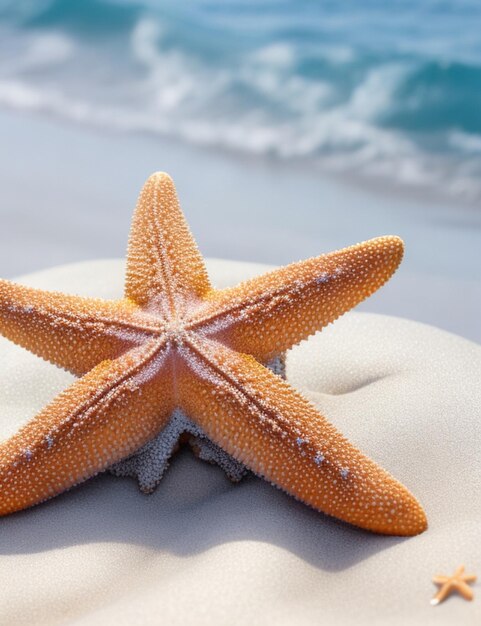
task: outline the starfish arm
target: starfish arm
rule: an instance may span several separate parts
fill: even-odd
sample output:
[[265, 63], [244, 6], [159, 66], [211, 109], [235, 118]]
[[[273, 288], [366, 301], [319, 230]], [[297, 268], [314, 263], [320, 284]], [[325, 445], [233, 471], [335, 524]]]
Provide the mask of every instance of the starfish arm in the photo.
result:
[[403, 241], [394, 235], [377, 238], [331, 253], [296, 263], [242, 283], [236, 287], [211, 293], [205, 305], [191, 321], [191, 328], [198, 327], [206, 335], [227, 343], [234, 349], [251, 354], [264, 363], [311, 335], [362, 301], [382, 286], [398, 267], [403, 255]]
[[444, 583], [448, 582], [449, 578], [448, 576], [440, 575], [433, 577], [433, 579], [432, 580], [434, 584], [441, 585], [446, 584]]
[[129, 301], [111, 301], [67, 295], [60, 293], [43, 291], [4, 280], [0, 280], [0, 334], [44, 359], [77, 375], [82, 375], [103, 360], [115, 358], [132, 347], [139, 344], [164, 325], [160, 322], [148, 324], [143, 321], [141, 311]]
[[450, 582], [443, 583], [443, 585], [431, 600], [431, 604], [434, 606], [439, 604], [444, 601], [447, 597], [452, 591], [452, 586]]
[[469, 585], [462, 581], [454, 580], [452, 584], [453, 586], [464, 599], [468, 600], [472, 600], [474, 597], [474, 593], [472, 589]]
[[169, 348], [155, 340], [136, 348], [113, 361], [104, 361], [82, 378], [76, 381], [16, 434], [0, 445], [0, 515], [5, 515], [41, 502], [87, 479], [134, 452], [160, 431], [172, 409]]
[[477, 576], [473, 574], [466, 574], [461, 577], [464, 582], [469, 583], [475, 583], [477, 579]]
[[363, 528], [384, 534], [415, 535], [426, 529], [426, 517], [420, 505], [405, 487], [349, 443], [311, 404], [284, 381], [257, 362], [253, 357], [235, 352], [220, 344], [191, 335], [181, 348], [182, 362], [176, 367], [180, 405], [214, 442], [253, 471], [314, 508]]
[[187, 309], [204, 297], [211, 288], [204, 263], [179, 205], [174, 184], [171, 178], [165, 173], [154, 173], [147, 181], [141, 191], [133, 219], [128, 248], [127, 269], [125, 295], [142, 307], [153, 308], [166, 319], [184, 314]]

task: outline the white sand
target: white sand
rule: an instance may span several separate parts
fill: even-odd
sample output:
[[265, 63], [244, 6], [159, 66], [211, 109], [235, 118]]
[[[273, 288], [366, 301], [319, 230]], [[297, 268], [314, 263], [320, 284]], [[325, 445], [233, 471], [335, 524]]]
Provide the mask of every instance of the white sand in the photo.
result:
[[247, 160], [166, 141], [160, 141], [124, 134], [105, 134], [26, 115], [0, 113], [0, 276], [6, 277], [79, 260], [123, 256], [135, 200], [143, 182], [152, 171], [163, 169], [174, 175], [183, 207], [204, 255], [280, 264], [325, 252], [382, 234], [399, 234], [406, 242], [406, 257], [398, 273], [385, 289], [361, 306], [361, 310], [390, 314], [430, 323], [481, 342], [481, 212], [476, 209], [396, 197], [390, 192], [376, 194], [349, 185], [347, 181], [326, 180], [305, 167], [274, 164], [254, 159]]
[[[450, 573], [463, 562], [469, 572], [481, 573], [481, 389], [479, 383], [481, 348], [471, 342], [429, 326], [385, 316], [350, 313], [290, 353], [287, 364], [289, 381], [304, 391], [350, 439], [408, 486], [424, 505], [431, 526], [425, 534], [407, 539], [374, 536], [316, 513], [260, 480], [251, 477], [235, 487], [228, 482], [218, 468], [208, 466], [184, 452], [178, 456], [154, 496], [141, 495], [133, 481], [103, 475], [49, 502], [0, 521], [0, 624], [171, 625], [309, 625], [313, 624], [423, 626], [479, 623], [481, 619], [481, 584], [475, 586], [476, 601], [469, 603], [455, 596], [436, 608], [428, 603], [435, 591], [430, 579], [436, 573]], [[7, 342], [0, 339], [0, 436], [6, 437], [69, 382], [71, 377]], [[106, 261], [60, 268], [23, 278], [26, 283], [40, 287], [114, 298], [122, 292], [123, 263]], [[215, 285], [222, 287], [265, 268], [213, 261], [208, 266]]]

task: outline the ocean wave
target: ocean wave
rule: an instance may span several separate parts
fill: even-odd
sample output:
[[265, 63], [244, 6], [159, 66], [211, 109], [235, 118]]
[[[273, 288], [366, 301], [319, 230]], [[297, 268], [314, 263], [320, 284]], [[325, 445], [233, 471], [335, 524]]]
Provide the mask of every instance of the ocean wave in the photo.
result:
[[467, 133], [460, 131], [452, 131], [449, 135], [449, 140], [451, 144], [454, 148], [462, 151], [469, 154], [481, 154], [481, 134], [473, 134]]
[[[169, 136], [198, 144], [284, 159], [309, 160], [325, 169], [412, 187], [437, 190], [471, 200], [481, 198], [481, 64], [475, 65], [476, 47], [464, 52], [470, 60], [435, 58], [433, 54], [405, 53], [408, 43], [382, 52], [364, 43], [353, 33], [341, 40], [331, 37], [336, 28], [336, 15], [330, 15], [329, 29], [322, 30], [307, 12], [313, 4], [299, 2], [307, 15], [286, 0], [283, 5], [286, 16], [277, 12], [275, 20], [263, 20], [261, 13], [254, 24], [248, 6], [243, 11], [234, 3], [194, 3], [197, 9], [180, 16], [178, 6], [167, 2], [162, 12], [152, 6], [87, 0], [81, 3], [62, 2], [16, 3], [0, 1], [0, 106], [46, 113], [97, 126]], [[368, 5], [364, 10], [375, 7], [378, 22], [386, 18], [378, 4]], [[435, 48], [442, 29], [437, 25], [430, 46]], [[227, 6], [232, 16], [226, 23]], [[264, 8], [271, 15], [268, 2]]]

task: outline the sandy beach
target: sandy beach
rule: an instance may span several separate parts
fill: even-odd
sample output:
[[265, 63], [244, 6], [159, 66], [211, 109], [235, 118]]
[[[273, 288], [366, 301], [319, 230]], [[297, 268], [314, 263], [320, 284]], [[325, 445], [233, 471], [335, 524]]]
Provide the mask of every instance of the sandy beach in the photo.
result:
[[[288, 353], [287, 379], [307, 396], [323, 414], [353, 442], [410, 488], [426, 510], [430, 528], [417, 537], [403, 538], [371, 534], [318, 513], [252, 475], [234, 486], [219, 469], [197, 460], [186, 450], [176, 455], [157, 490], [149, 497], [140, 492], [134, 480], [104, 474], [43, 504], [1, 519], [0, 545], [1, 623], [25, 625], [168, 625], [205, 624], [308, 626], [320, 623], [338, 626], [479, 624], [480, 615], [479, 584], [475, 585], [473, 603], [454, 596], [437, 608], [428, 603], [436, 590], [430, 579], [436, 573], [449, 574], [462, 562], [469, 572], [479, 573], [481, 516], [479, 443], [481, 398], [478, 377], [481, 355], [480, 346], [426, 325], [381, 315], [349, 313]], [[7, 438], [73, 380], [72, 376], [0, 337], [2, 395], [0, 402], [0, 437]], [[123, 288], [124, 265], [117, 261], [83, 263], [24, 276], [24, 282], [33, 286], [107, 298], [119, 297]], [[264, 266], [211, 260], [207, 270], [221, 288], [265, 270]]]
[[257, 158], [245, 159], [239, 156], [128, 133], [105, 133], [35, 115], [0, 112], [0, 158], [3, 164], [0, 173], [0, 275], [9, 278], [28, 272], [76, 261], [124, 256], [131, 216], [141, 184], [152, 171], [165, 170], [175, 179], [181, 202], [199, 246], [205, 256], [281, 265], [383, 234], [397, 234], [405, 240], [406, 256], [399, 271], [388, 285], [358, 309], [399, 316], [431, 324], [476, 341], [481, 341], [481, 214], [475, 207], [396, 196], [391, 190], [371, 191], [344, 180], [319, 175], [311, 166], [289, 165]]

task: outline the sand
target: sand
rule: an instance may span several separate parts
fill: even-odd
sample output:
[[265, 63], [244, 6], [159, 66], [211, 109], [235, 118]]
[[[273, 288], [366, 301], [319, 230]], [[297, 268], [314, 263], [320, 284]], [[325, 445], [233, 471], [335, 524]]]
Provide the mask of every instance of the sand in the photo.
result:
[[[455, 596], [436, 608], [428, 604], [435, 590], [430, 578], [437, 573], [450, 573], [463, 562], [469, 572], [481, 573], [481, 429], [480, 346], [460, 337], [423, 324], [383, 315], [351, 312], [288, 354], [287, 375], [292, 384], [303, 391], [351, 440], [408, 486], [424, 505], [430, 526], [427, 532], [411, 539], [375, 536], [315, 512], [253, 476], [236, 485], [230, 484], [219, 469], [206, 465], [185, 452], [179, 454], [153, 496], [142, 496], [132, 480], [103, 475], [38, 507], [1, 519], [0, 624], [151, 625], [313, 625], [474, 625], [481, 620], [480, 584], [474, 586], [476, 597], [472, 604]], [[0, 343], [0, 437], [5, 438], [69, 383], [72, 377], [2, 339]], [[101, 261], [58, 268], [21, 278], [22, 282], [40, 287], [114, 298], [122, 293], [123, 262]], [[221, 288], [266, 268], [231, 262], [210, 261], [208, 267], [214, 283]]]

